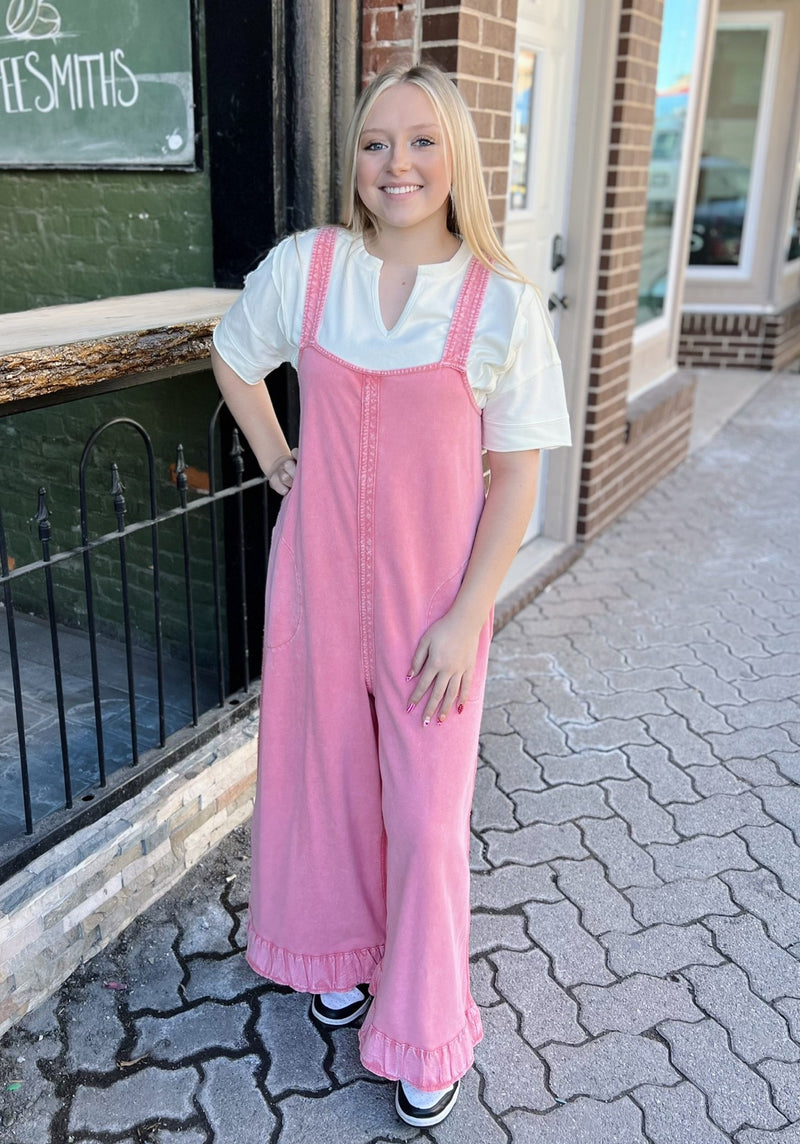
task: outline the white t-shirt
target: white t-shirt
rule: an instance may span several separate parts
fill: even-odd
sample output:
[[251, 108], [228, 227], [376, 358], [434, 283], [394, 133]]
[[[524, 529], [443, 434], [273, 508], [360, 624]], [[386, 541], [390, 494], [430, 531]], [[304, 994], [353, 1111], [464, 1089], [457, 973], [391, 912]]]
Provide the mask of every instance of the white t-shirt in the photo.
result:
[[[492, 273], [467, 361], [467, 377], [483, 416], [483, 447], [495, 451], [550, 448], [571, 444], [562, 372], [547, 311], [536, 288]], [[449, 327], [471, 254], [465, 243], [448, 262], [420, 266], [408, 303], [395, 325], [388, 331], [381, 318], [378, 285], [382, 262], [366, 250], [362, 239], [338, 229], [329, 289], [317, 340], [325, 350], [359, 368], [387, 370], [433, 364], [441, 359]], [[243, 292], [216, 328], [213, 342], [222, 359], [247, 383], [255, 384], [284, 361], [297, 367], [307, 281], [316, 229], [291, 236], [278, 244], [247, 278]]]

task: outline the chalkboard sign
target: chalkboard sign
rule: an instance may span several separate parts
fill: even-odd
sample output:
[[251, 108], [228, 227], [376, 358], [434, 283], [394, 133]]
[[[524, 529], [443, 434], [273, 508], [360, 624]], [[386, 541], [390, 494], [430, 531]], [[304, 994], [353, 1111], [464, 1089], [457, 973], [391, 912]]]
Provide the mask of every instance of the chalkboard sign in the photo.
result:
[[195, 161], [194, 89], [193, 85], [191, 0], [0, 0], [0, 167], [192, 167]]

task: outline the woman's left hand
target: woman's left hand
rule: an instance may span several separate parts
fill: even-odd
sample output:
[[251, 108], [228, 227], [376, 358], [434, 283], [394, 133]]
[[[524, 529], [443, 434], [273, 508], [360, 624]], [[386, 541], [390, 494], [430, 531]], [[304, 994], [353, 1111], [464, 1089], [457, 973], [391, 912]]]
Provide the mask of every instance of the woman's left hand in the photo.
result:
[[423, 723], [427, 726], [438, 710], [437, 722], [444, 722], [456, 703], [456, 712], [466, 702], [471, 689], [480, 632], [451, 610], [428, 628], [417, 646], [408, 676], [409, 681], [417, 676], [417, 682], [409, 702], [409, 712], [430, 692], [423, 713]]

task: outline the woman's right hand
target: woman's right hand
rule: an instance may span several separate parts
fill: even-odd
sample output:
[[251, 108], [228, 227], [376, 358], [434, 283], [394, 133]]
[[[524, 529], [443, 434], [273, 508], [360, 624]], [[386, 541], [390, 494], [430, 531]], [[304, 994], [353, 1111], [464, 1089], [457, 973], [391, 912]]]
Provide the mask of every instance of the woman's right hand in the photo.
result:
[[283, 497], [293, 485], [297, 464], [298, 451], [296, 447], [290, 453], [282, 455], [275, 461], [266, 475], [270, 487]]

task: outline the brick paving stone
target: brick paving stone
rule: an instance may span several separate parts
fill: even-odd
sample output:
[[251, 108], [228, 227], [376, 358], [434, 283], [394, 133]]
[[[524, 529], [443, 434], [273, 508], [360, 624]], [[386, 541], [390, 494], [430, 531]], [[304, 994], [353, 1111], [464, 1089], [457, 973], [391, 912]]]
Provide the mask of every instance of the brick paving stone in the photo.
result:
[[[784, 774], [774, 760], [775, 752], [773, 758], [756, 760], [748, 759], [727, 759], [725, 765], [727, 769], [752, 786], [763, 786], [768, 785], [781, 786], [791, 779], [795, 781], [791, 774]], [[800, 781], [800, 767], [798, 767], [797, 781]], [[797, 758], [794, 752], [792, 757]]]
[[733, 1133], [745, 1125], [767, 1129], [780, 1127], [785, 1124], [784, 1118], [772, 1104], [768, 1087], [763, 1079], [741, 1062], [729, 1049], [725, 1030], [712, 1019], [690, 1025], [679, 1022], [664, 1022], [660, 1027], [661, 1034], [669, 1042], [673, 1064], [707, 1096], [710, 1116], [723, 1131]]
[[[765, 764], [772, 765], [781, 779], [800, 784], [800, 752], [795, 750], [790, 752], [771, 751], [769, 760], [764, 760]], [[780, 785], [777, 781], [771, 785]], [[764, 780], [765, 784], [770, 780]]]
[[615, 1101], [606, 1103], [584, 1098], [580, 1098], [545, 1115], [536, 1115], [520, 1111], [511, 1113], [504, 1119], [515, 1144], [598, 1144], [648, 1144], [642, 1132], [642, 1113], [627, 1096]]
[[648, 926], [663, 923], [678, 925], [697, 920], [711, 914], [735, 914], [740, 910], [731, 900], [728, 887], [715, 876], [701, 881], [687, 880], [674, 881], [655, 889], [634, 887], [628, 891], [628, 896], [632, 901], [634, 917], [641, 923]]
[[292, 1089], [317, 1092], [327, 1089], [330, 1083], [323, 1066], [326, 1052], [325, 1041], [308, 1015], [309, 998], [302, 994], [267, 993], [260, 1000], [260, 1013], [256, 1026], [257, 1035], [269, 1055], [269, 1068], [267, 1076], [267, 1086], [270, 1094], [280, 1094]]
[[794, 698], [797, 693], [797, 679], [791, 675], [786, 676], [775, 675], [743, 682], [737, 685], [743, 699], [754, 702], [764, 699], [778, 701], [788, 698]]
[[774, 655], [758, 657], [752, 656], [747, 659], [754, 673], [761, 678], [771, 677], [777, 675], [796, 677], [800, 674], [800, 654], [796, 653], [783, 652]]
[[492, 830], [486, 831], [484, 837], [488, 845], [488, 859], [495, 867], [508, 862], [535, 864], [549, 861], [554, 858], [578, 858], [586, 856], [579, 831], [573, 823], [560, 826], [535, 824], [509, 832]]
[[706, 703], [715, 707], [725, 704], [732, 705], [742, 705], [744, 701], [744, 687], [755, 686], [756, 680], [749, 684], [737, 682], [735, 686], [730, 682], [721, 678], [711, 665], [703, 663], [698, 666], [679, 666], [678, 671], [684, 683], [697, 691]]
[[769, 821], [764, 813], [760, 802], [750, 791], [735, 795], [715, 795], [705, 798], [701, 802], [689, 805], [677, 803], [667, 808], [674, 817], [677, 830], [684, 836], [711, 835], [719, 837], [744, 826], [768, 825]]
[[685, 982], [664, 980], [642, 974], [636, 974], [619, 983], [602, 987], [584, 985], [576, 987], [573, 992], [578, 1001], [581, 1024], [593, 1035], [613, 1031], [638, 1034], [654, 1027], [664, 1020], [671, 1019], [691, 1022], [702, 1019], [703, 1015], [694, 1003]]
[[666, 749], [660, 744], [655, 744], [651, 747], [638, 747], [634, 746], [627, 748], [626, 753], [631, 769], [646, 782], [654, 799], [662, 806], [674, 802], [687, 803], [697, 801], [699, 797], [685, 771], [672, 762]]
[[800, 1144], [800, 1124], [793, 1124], [781, 1130], [768, 1132], [755, 1129], [746, 1129], [737, 1136], [737, 1144]]
[[535, 1053], [519, 1035], [517, 1029], [517, 1017], [508, 1005], [502, 1004], [482, 1012], [485, 1040], [476, 1048], [476, 1066], [485, 1079], [484, 1099], [492, 1111], [499, 1115], [515, 1107], [541, 1111], [553, 1107], [556, 1102], [546, 1088], [544, 1066]]
[[672, 819], [651, 796], [648, 786], [641, 778], [631, 778], [625, 781], [611, 780], [604, 783], [612, 807], [627, 823], [634, 841], [641, 844], [653, 842], [666, 842], [679, 841]]
[[511, 734], [514, 730], [510, 722], [508, 714], [504, 708], [489, 708], [483, 713], [482, 722], [482, 733], [498, 736], [505, 736]]
[[753, 871], [755, 866], [742, 839], [733, 833], [722, 837], [699, 836], [673, 845], [653, 844], [647, 848], [654, 860], [656, 873], [667, 882], [687, 878], [697, 879], [708, 877], [732, 870]]
[[536, 698], [533, 691], [531, 681], [521, 674], [510, 672], [506, 669], [502, 670], [493, 670], [490, 663], [484, 695], [484, 708], [503, 707], [511, 700], [524, 703], [535, 702]]
[[747, 977], [737, 965], [728, 964], [717, 967], [690, 967], [683, 972], [692, 983], [697, 1004], [729, 1032], [733, 1051], [747, 1063], [754, 1064], [768, 1057], [787, 1062], [800, 1060], [800, 1048], [789, 1038], [785, 1021], [750, 990]]
[[520, 789], [541, 790], [545, 787], [541, 774], [541, 767], [532, 757], [525, 752], [522, 739], [518, 734], [497, 735], [484, 732], [481, 739], [481, 756], [498, 774], [498, 787], [507, 793]]
[[586, 697], [576, 694], [569, 679], [562, 677], [549, 677], [539, 675], [533, 683], [535, 695], [545, 706], [555, 720], [559, 721], [590, 722], [591, 718], [589, 706]]
[[215, 1002], [208, 1002], [201, 1006], [169, 1016], [143, 1016], [136, 1019], [137, 1041], [130, 1055], [132, 1060], [146, 1055], [151, 1060], [179, 1063], [184, 1059], [209, 1050], [237, 1051], [246, 1047], [245, 1025], [250, 1016], [250, 1007], [244, 1003], [225, 1005]]
[[535, 943], [546, 951], [552, 958], [554, 976], [561, 985], [567, 987], [580, 983], [604, 984], [614, 980], [605, 964], [605, 949], [581, 925], [577, 908], [569, 901], [553, 904], [529, 903], [524, 907], [528, 920], [528, 931]]
[[545, 715], [541, 714], [540, 705], [530, 704], [510, 703], [505, 707], [512, 728], [522, 736], [526, 750], [537, 758], [541, 755], [568, 755], [570, 752], [564, 731]]
[[656, 875], [652, 859], [646, 851], [635, 843], [629, 836], [624, 822], [616, 818], [608, 821], [584, 819], [580, 822], [585, 844], [604, 865], [610, 882], [618, 889], [625, 889], [634, 886], [658, 887], [662, 884]]
[[[642, 647], [625, 648], [625, 660], [629, 668], [651, 667], [655, 668], [676, 667], [680, 665], [694, 665], [699, 662], [689, 646], [679, 643], [649, 643]], [[666, 694], [669, 688], [662, 688], [662, 694]]]
[[645, 1131], [652, 1144], [677, 1144], [684, 1141], [688, 1144], [729, 1144], [730, 1137], [722, 1133], [708, 1118], [706, 1104], [703, 1094], [686, 1081], [672, 1087], [641, 1086], [634, 1094], [634, 1098], [644, 1111]]
[[795, 745], [787, 732], [779, 727], [759, 728], [746, 728], [724, 735], [709, 732], [708, 738], [712, 749], [718, 760], [724, 761], [731, 758], [761, 758], [773, 751], [791, 751]]
[[687, 772], [691, 777], [694, 787], [704, 798], [718, 794], [738, 794], [748, 789], [748, 784], [740, 779], [726, 766], [720, 765], [700, 767], [696, 766], [687, 768]]
[[669, 710], [660, 692], [627, 691], [608, 695], [589, 695], [589, 716], [595, 720], [615, 719], [622, 720], [631, 720], [647, 714], [669, 714]]
[[470, 931], [470, 949], [473, 956], [501, 948], [516, 950], [528, 950], [531, 946], [531, 941], [525, 927], [525, 919], [521, 914], [487, 913], [473, 910]]
[[471, 880], [471, 898], [473, 906], [501, 910], [533, 900], [542, 901], [559, 901], [563, 896], [555, 884], [553, 872], [546, 866], [507, 865], [486, 874], [475, 874]]
[[670, 752], [673, 758], [679, 760], [682, 765], [714, 765], [719, 761], [712, 752], [705, 737], [694, 733], [681, 715], [672, 714], [668, 716], [644, 716], [643, 721], [652, 740], [666, 747]]
[[796, 841], [800, 844], [800, 787], [793, 785], [778, 787], [769, 787], [757, 788], [756, 792], [759, 796], [767, 814], [790, 829], [794, 835]]
[[221, 959], [216, 958], [194, 957], [189, 960], [190, 977], [183, 990], [186, 1001], [193, 1002], [207, 997], [217, 1000], [232, 1000], [257, 990], [265, 990], [270, 988], [268, 982], [257, 974], [247, 963], [241, 952]]
[[768, 1082], [772, 1091], [774, 1103], [783, 1114], [792, 1122], [800, 1122], [800, 1064], [771, 1060], [762, 1062], [758, 1070]]
[[790, 721], [796, 721], [800, 715], [800, 708], [792, 698], [779, 700], [762, 699], [749, 702], [746, 706], [723, 707], [719, 708], [734, 731], [748, 728], [768, 728]]
[[580, 1043], [586, 1039], [586, 1033], [577, 1022], [577, 1006], [573, 998], [568, 995], [550, 975], [550, 964], [546, 955], [537, 949], [524, 953], [502, 951], [492, 955], [490, 959], [498, 969], [494, 987], [521, 1017], [522, 1034], [531, 1047], [537, 1048], [551, 1041], [574, 1044]]
[[479, 832], [489, 828], [513, 829], [518, 825], [514, 813], [514, 804], [509, 798], [497, 785], [497, 775], [488, 765], [478, 767], [476, 775], [475, 793], [471, 816], [473, 829]]
[[269, 1139], [276, 1125], [277, 1119], [256, 1083], [256, 1075], [262, 1068], [262, 1063], [255, 1055], [234, 1061], [223, 1058], [212, 1059], [201, 1065], [204, 1076], [197, 1098], [204, 1110], [214, 1133], [214, 1144], [262, 1144]]
[[[283, 1099], [279, 1105], [282, 1122], [280, 1137], [281, 1144], [306, 1144], [310, 1142], [339, 1140], [348, 1144], [369, 1144], [373, 1141], [388, 1139], [402, 1141], [417, 1139], [418, 1130], [399, 1121], [394, 1108], [394, 1085], [388, 1082], [360, 1080], [348, 1086], [329, 1092], [322, 1098], [293, 1094]], [[454, 1119], [466, 1103], [463, 1096], [449, 1119]]]
[[483, 839], [471, 829], [470, 834], [469, 864], [471, 873], [482, 873], [491, 870], [492, 868], [485, 856], [486, 845]]
[[724, 644], [733, 655], [746, 661], [753, 657], [760, 658], [765, 657], [765, 648], [761, 641], [752, 635], [743, 631], [740, 626], [724, 619], [709, 621], [705, 626], [710, 635], [716, 640]]
[[[726, 733], [736, 728], [726, 720], [721, 710], [714, 706], [695, 688], [685, 687], [681, 689], [665, 688], [661, 693], [669, 709], [683, 717], [694, 734], [702, 735], [710, 731]], [[697, 662], [692, 655], [693, 662]]]
[[681, 1079], [670, 1064], [665, 1045], [647, 1038], [612, 1031], [577, 1047], [554, 1044], [545, 1047], [540, 1051], [550, 1066], [549, 1084], [556, 1096], [563, 1099], [583, 1095], [603, 1100], [612, 1100], [630, 1089], [643, 1084], [671, 1084]]
[[131, 1012], [141, 1009], [168, 1010], [182, 1008], [182, 1001], [179, 988], [183, 978], [183, 970], [173, 953], [172, 946], [178, 935], [175, 925], [168, 923], [156, 925], [149, 924], [146, 916], [137, 920], [125, 936], [130, 944], [126, 955], [127, 987], [126, 998]]
[[760, 865], [765, 866], [776, 874], [783, 890], [800, 900], [800, 864], [798, 860], [798, 850], [790, 830], [781, 824], [773, 824], [762, 828], [742, 828], [739, 832], [746, 842], [751, 855]]
[[175, 921], [181, 931], [179, 946], [180, 954], [184, 957], [194, 954], [216, 952], [222, 954], [231, 952], [232, 947], [229, 937], [234, 926], [233, 920], [218, 898], [207, 899], [194, 893], [189, 899], [183, 901], [175, 915]]
[[717, 675], [727, 682], [737, 684], [745, 680], [751, 680], [757, 677], [746, 662], [735, 656], [722, 644], [716, 641], [709, 643], [694, 643], [692, 646], [700, 660], [714, 670]]
[[619, 749], [604, 751], [583, 750], [576, 754], [571, 754], [566, 757], [558, 756], [542, 755], [538, 757], [544, 779], [547, 784], [552, 785], [567, 783], [585, 785], [593, 784], [603, 779], [620, 778], [629, 778], [628, 764], [625, 754]]
[[70, 1071], [80, 1070], [103, 1072], [114, 1070], [119, 1048], [125, 1036], [125, 1030], [119, 1015], [120, 1000], [116, 991], [104, 989], [100, 980], [88, 982], [81, 991], [62, 1006], [61, 1013], [67, 1049], [66, 1064]]
[[484, 957], [472, 957], [470, 967], [470, 978], [471, 992], [477, 1005], [483, 1009], [498, 1004], [500, 998], [494, 987], [495, 970]]
[[622, 692], [629, 690], [648, 692], [655, 691], [665, 688], [678, 688], [682, 687], [682, 681], [675, 668], [649, 668], [645, 667], [614, 671], [609, 671], [605, 673], [611, 686], [615, 691]]
[[582, 926], [595, 936], [610, 931], [632, 933], [640, 928], [632, 915], [630, 904], [607, 880], [603, 866], [592, 857], [582, 861], [556, 860], [553, 864], [556, 874], [558, 888], [578, 907]]
[[613, 812], [605, 802], [602, 789], [597, 786], [577, 786], [564, 784], [539, 793], [517, 792], [514, 798], [517, 808], [517, 816], [520, 822], [525, 825], [537, 822], [558, 825], [583, 816], [606, 818], [612, 816]]
[[784, 1015], [787, 1019], [792, 1037], [795, 1041], [800, 1042], [800, 1000], [793, 998], [780, 998], [775, 1003], [775, 1008]]
[[588, 725], [575, 723], [565, 724], [567, 739], [570, 749], [577, 752], [589, 750], [609, 751], [631, 745], [648, 745], [653, 742], [640, 719], [612, 719], [608, 718]]
[[750, 872], [729, 872], [722, 877], [730, 888], [733, 899], [745, 909], [762, 920], [771, 939], [780, 945], [787, 947], [800, 940], [800, 903], [782, 891], [775, 875], [770, 870], [758, 869]]
[[187, 1120], [195, 1114], [193, 1098], [199, 1085], [198, 1071], [191, 1067], [161, 1069], [150, 1067], [121, 1078], [109, 1087], [94, 1087], [84, 1084], [78, 1084], [71, 1105], [68, 1120], [68, 1131], [74, 1134], [95, 1132], [123, 1134], [149, 1121], [167, 1117], [176, 1120]]
[[706, 923], [714, 933], [718, 948], [745, 971], [754, 992], [767, 1001], [786, 996], [800, 997], [800, 962], [768, 938], [760, 920], [747, 914], [736, 917], [709, 917]]

